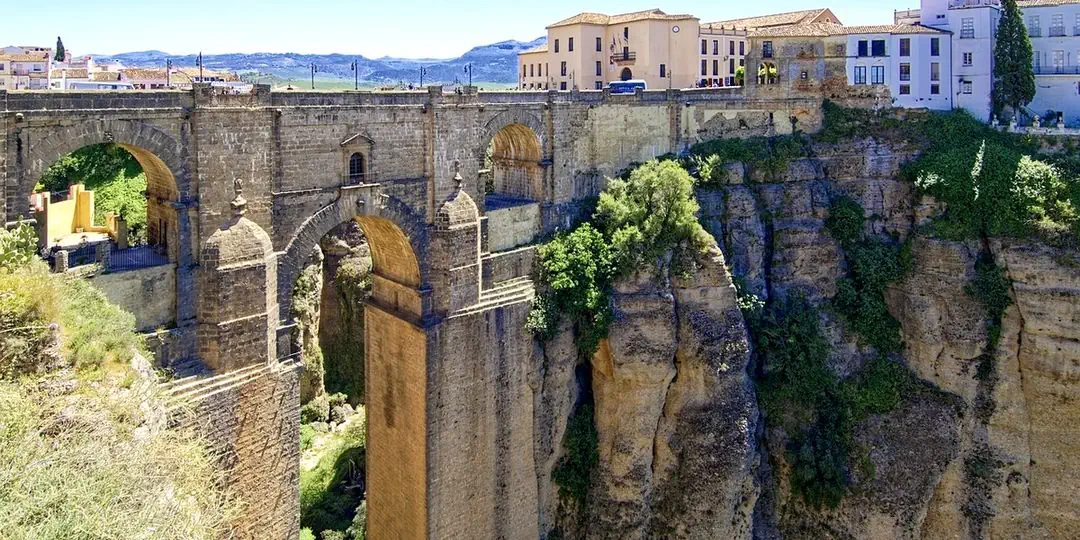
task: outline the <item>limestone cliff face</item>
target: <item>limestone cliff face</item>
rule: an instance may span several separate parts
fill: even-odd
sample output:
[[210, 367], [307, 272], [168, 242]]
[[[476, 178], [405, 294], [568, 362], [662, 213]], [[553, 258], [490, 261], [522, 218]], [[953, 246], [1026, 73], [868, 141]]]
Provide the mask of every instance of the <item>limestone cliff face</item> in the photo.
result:
[[615, 320], [611, 333], [592, 360], [592, 392], [595, 399], [600, 462], [589, 497], [587, 537], [592, 538], [750, 538], [753, 507], [759, 492], [755, 472], [759, 457], [755, 444], [758, 410], [746, 368], [750, 356], [746, 332], [732, 285], [719, 249], [699, 258], [697, 269], [685, 280], [641, 272], [617, 284], [614, 298]]
[[[617, 284], [613, 302], [616, 318], [609, 336], [589, 365], [591, 383], [573, 375], [578, 362], [568, 328], [543, 354], [542, 416], [547, 419], [536, 455], [547, 516], [557, 516], [557, 489], [544, 479], [557, 459], [567, 416], [581, 393], [590, 390], [595, 403], [600, 458], [580, 528], [562, 529], [572, 538], [881, 538], [914, 539], [999, 538], [1080, 538], [1080, 404], [1080, 253], [1030, 242], [994, 239], [953, 243], [914, 234], [942, 205], [916, 196], [912, 186], [898, 178], [901, 165], [914, 156], [912, 148], [866, 141], [813, 147], [812, 158], [797, 160], [783, 173], [769, 178], [737, 165], [729, 167], [726, 185], [698, 192], [702, 223], [721, 245], [687, 280], [641, 273]], [[916, 376], [941, 391], [913, 392], [891, 413], [869, 417], [853, 433], [873, 472], [834, 510], [810, 508], [790, 492], [785, 451], [790, 435], [777, 428], [765, 429], [747, 370], [752, 353], [727, 269], [760, 297], [777, 297], [797, 290], [823, 308], [836, 291], [836, 280], [848, 273], [843, 252], [825, 227], [831, 202], [842, 195], [855, 199], [866, 210], [866, 234], [913, 240], [914, 270], [885, 292], [889, 311], [902, 324], [903, 360]], [[989, 352], [985, 309], [964, 290], [975, 276], [975, 260], [989, 252], [1013, 283], [998, 349]], [[821, 309], [822, 325], [833, 350], [829, 366], [839, 378], [855, 372], [871, 355], [828, 309]]]

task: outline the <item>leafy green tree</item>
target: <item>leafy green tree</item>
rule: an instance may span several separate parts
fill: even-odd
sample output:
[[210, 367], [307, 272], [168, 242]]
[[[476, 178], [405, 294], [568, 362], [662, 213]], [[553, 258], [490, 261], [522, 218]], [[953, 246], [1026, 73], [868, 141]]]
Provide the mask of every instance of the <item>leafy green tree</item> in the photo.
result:
[[66, 52], [62, 40], [58, 35], [56, 46], [55, 57], [55, 61], [60, 62], [65, 61], [66, 57]]
[[1012, 107], [1014, 114], [1018, 114], [1021, 108], [1032, 101], [1036, 93], [1035, 79], [1032, 61], [1033, 49], [1022, 16], [1015, 0], [1002, 0], [1002, 15], [998, 29], [995, 55], [993, 100], [995, 109], [999, 110], [1005, 106]]

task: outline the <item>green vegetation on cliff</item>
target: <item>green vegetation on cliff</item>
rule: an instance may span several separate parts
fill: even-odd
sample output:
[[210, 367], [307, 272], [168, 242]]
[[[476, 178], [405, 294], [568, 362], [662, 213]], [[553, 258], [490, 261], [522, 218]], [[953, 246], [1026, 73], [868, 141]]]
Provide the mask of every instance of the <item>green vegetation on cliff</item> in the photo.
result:
[[701, 249], [710, 240], [695, 218], [699, 207], [693, 197], [693, 178], [674, 161], [650, 161], [633, 170], [627, 179], [613, 179], [601, 195], [591, 223], [584, 223], [572, 231], [561, 233], [539, 249], [541, 292], [529, 317], [528, 326], [543, 340], [554, 335], [560, 316], [566, 316], [573, 322], [577, 344], [583, 353], [591, 354], [607, 335], [611, 319], [612, 283], [638, 270], [651, 267], [661, 271], [686, 272], [693, 251]]
[[227, 521], [237, 505], [220, 490], [221, 471], [202, 440], [187, 428], [166, 429], [163, 403], [150, 379], [132, 369], [132, 358], [143, 349], [131, 315], [108, 303], [102, 294], [82, 280], [50, 273], [43, 262], [34, 258], [34, 232], [26, 225], [12, 231], [0, 231], [0, 526], [0, 538], [89, 538], [216, 539], [228, 534]]

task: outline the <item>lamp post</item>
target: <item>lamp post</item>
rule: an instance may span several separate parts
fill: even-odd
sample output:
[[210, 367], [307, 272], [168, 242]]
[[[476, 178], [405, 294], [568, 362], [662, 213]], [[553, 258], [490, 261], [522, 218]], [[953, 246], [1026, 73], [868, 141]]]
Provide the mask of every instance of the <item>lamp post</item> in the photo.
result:
[[472, 87], [472, 81], [473, 69], [472, 64], [470, 61], [464, 68], [465, 72], [468, 74], [469, 86], [470, 87]]
[[171, 59], [167, 59], [166, 64], [166, 88], [171, 88], [171, 79], [172, 63]]
[[312, 63], [310, 64], [311, 80], [311, 87], [314, 91], [315, 87], [315, 74], [318, 70], [318, 68], [316, 64]]
[[425, 67], [421, 65], [419, 72], [420, 78], [419, 85], [422, 89], [424, 85], [424, 77], [427, 71]]
[[203, 64], [203, 55], [200, 51], [196, 60], [197, 65], [199, 68], [199, 83], [204, 83]]
[[358, 90], [358, 62], [355, 58], [351, 64], [351, 68], [354, 73], [354, 90]]

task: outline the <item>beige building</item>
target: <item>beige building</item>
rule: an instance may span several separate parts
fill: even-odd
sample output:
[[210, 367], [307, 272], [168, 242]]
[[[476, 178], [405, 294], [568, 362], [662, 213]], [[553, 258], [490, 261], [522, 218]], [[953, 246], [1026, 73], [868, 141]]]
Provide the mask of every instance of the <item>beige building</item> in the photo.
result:
[[603, 88], [612, 81], [643, 80], [649, 89], [741, 86], [746, 56], [749, 52], [748, 31], [816, 23], [839, 23], [838, 18], [828, 9], [817, 9], [700, 24], [696, 16], [684, 14], [670, 15], [658, 9], [615, 15], [582, 13], [548, 26], [548, 40], [546, 44], [519, 54], [519, 89], [591, 90]]
[[[548, 41], [545, 52], [543, 47], [519, 54], [519, 86], [526, 89], [601, 89], [613, 80], [644, 80], [649, 88], [685, 87], [694, 85], [697, 71], [698, 19], [691, 15], [669, 15], [658, 9], [617, 15], [582, 13], [548, 26]], [[543, 75], [537, 73], [542, 65]]]
[[48, 89], [49, 73], [53, 50], [43, 47], [17, 46], [8, 46], [0, 50], [0, 90]]

